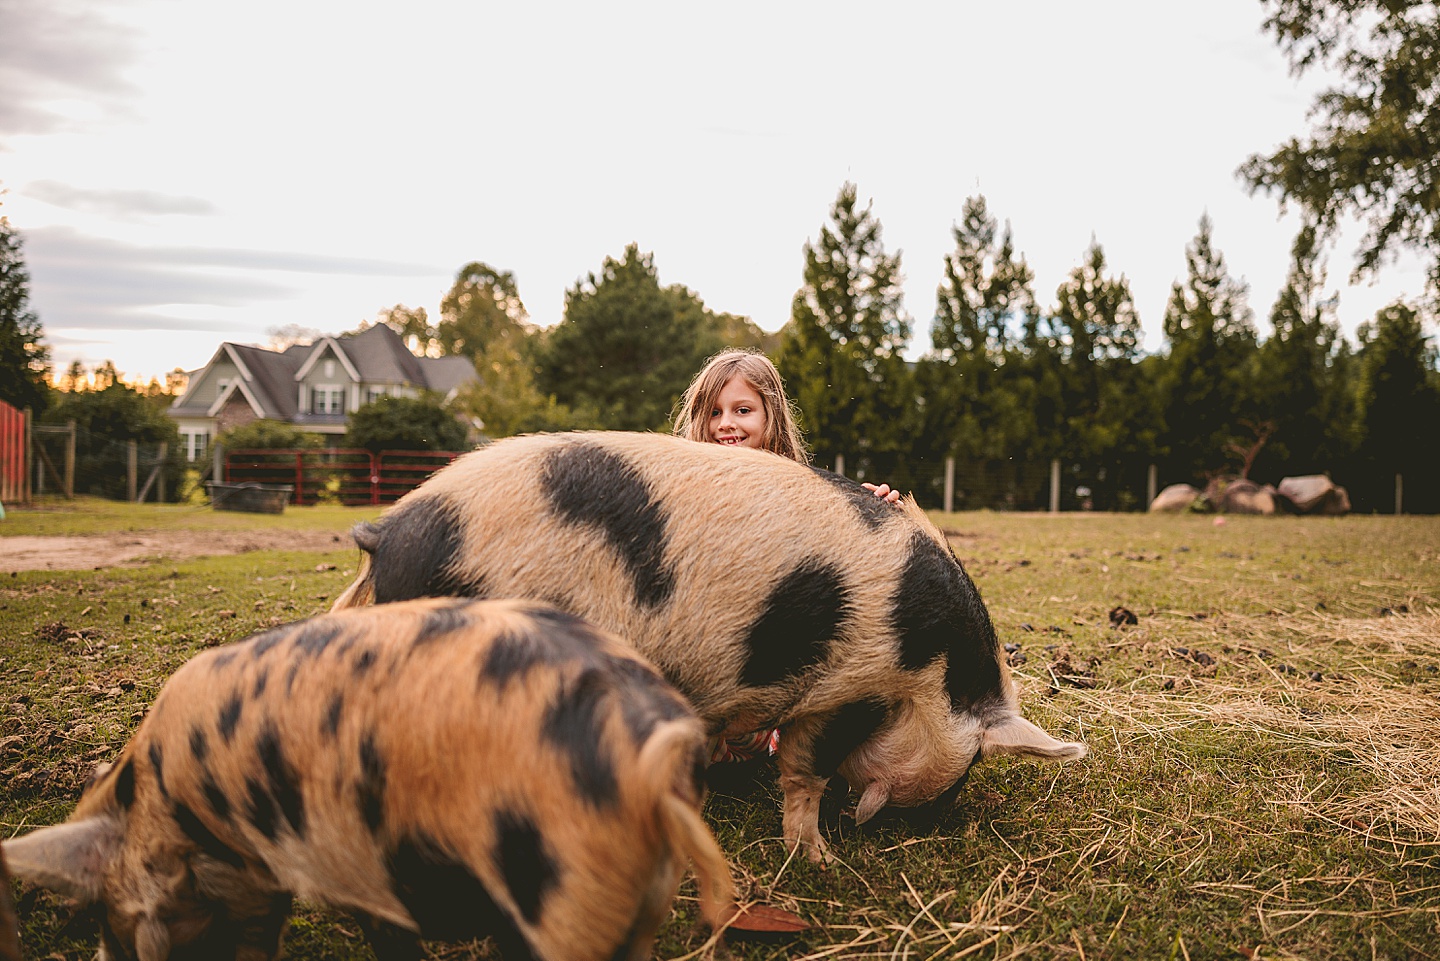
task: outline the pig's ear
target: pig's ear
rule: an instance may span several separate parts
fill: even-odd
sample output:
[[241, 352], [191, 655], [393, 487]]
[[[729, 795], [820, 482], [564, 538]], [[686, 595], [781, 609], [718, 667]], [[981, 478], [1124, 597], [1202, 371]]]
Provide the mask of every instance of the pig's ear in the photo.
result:
[[121, 828], [117, 821], [109, 817], [97, 816], [41, 829], [3, 843], [4, 855], [13, 876], [88, 904], [100, 899], [105, 871], [121, 843]]
[[876, 780], [867, 785], [863, 792], [856, 809], [855, 818], [857, 824], [863, 824], [871, 818], [883, 808], [888, 801], [890, 794], [889, 785], [882, 781]]
[[1016, 714], [985, 728], [981, 750], [986, 757], [1003, 754], [1034, 757], [1052, 760], [1068, 760], [1083, 757], [1087, 752], [1085, 746], [1079, 743], [1059, 741], [1029, 721]]

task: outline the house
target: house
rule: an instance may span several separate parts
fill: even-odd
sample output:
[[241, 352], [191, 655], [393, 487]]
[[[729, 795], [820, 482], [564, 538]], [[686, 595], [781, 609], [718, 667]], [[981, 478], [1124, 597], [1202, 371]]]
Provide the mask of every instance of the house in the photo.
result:
[[306, 431], [328, 435], [333, 446], [346, 431], [346, 414], [382, 396], [417, 396], [425, 389], [449, 398], [477, 376], [472, 362], [466, 357], [415, 357], [391, 328], [378, 323], [362, 331], [321, 338], [310, 345], [294, 345], [282, 351], [224, 342], [206, 366], [191, 375], [186, 391], [170, 406], [169, 413], [177, 422], [188, 460], [202, 459], [217, 434], [261, 418], [289, 422]]

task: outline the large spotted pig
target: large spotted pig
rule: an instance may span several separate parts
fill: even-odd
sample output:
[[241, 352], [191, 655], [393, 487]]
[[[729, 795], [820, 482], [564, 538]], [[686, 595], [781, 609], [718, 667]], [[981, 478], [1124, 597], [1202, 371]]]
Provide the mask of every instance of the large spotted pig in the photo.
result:
[[785, 839], [823, 857], [817, 807], [829, 777], [839, 772], [860, 794], [855, 816], [862, 823], [885, 805], [912, 806], [934, 801], [957, 787], [975, 760], [997, 753], [1061, 759], [1083, 756], [1083, 745], [1056, 740], [1021, 717], [988, 611], [943, 537], [911, 500], [888, 505], [852, 481], [764, 452], [695, 443], [664, 435], [598, 432], [517, 437], [464, 455], [399, 501], [376, 522], [357, 525], [353, 536], [366, 554], [359, 577], [335, 603], [336, 609], [430, 595], [520, 596], [544, 599], [614, 631], [636, 646], [692, 701], [713, 736], [778, 727]]
[[698, 814], [704, 732], [685, 700], [627, 645], [567, 614], [532, 602], [443, 599], [333, 614], [277, 629], [197, 656], [175, 674], [118, 760], [90, 786], [68, 821], [3, 843], [15, 875], [103, 907], [101, 959], [267, 959], [276, 957], [293, 895], [345, 908], [364, 918], [379, 958], [419, 958], [418, 937], [444, 939], [493, 935], [506, 958], [599, 959], [645, 957], [689, 858], [697, 864], [706, 915], [713, 924], [728, 918], [731, 884], [721, 852]]

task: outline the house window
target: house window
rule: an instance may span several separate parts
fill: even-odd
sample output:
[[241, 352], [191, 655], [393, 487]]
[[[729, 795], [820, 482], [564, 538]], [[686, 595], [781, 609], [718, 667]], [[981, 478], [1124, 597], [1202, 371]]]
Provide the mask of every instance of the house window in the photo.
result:
[[182, 440], [185, 446], [187, 461], [192, 462], [203, 459], [208, 452], [211, 434], [207, 431], [182, 431]]
[[312, 391], [312, 414], [339, 414], [344, 412], [344, 388], [340, 386], [327, 385], [314, 387]]
[[382, 387], [368, 387], [366, 390], [366, 403], [371, 403], [387, 395], [386, 389]]

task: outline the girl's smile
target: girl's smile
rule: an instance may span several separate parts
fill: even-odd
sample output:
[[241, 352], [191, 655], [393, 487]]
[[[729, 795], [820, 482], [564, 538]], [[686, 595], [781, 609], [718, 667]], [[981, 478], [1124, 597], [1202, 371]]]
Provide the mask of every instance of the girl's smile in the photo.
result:
[[710, 415], [708, 430], [711, 441], [721, 444], [763, 449], [766, 420], [764, 407], [757, 391], [742, 376], [732, 376], [720, 391]]

